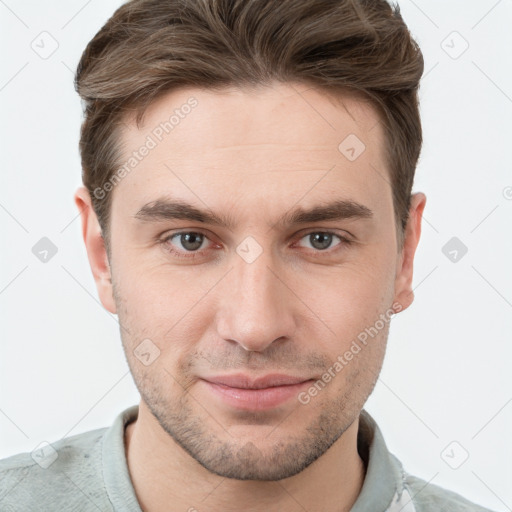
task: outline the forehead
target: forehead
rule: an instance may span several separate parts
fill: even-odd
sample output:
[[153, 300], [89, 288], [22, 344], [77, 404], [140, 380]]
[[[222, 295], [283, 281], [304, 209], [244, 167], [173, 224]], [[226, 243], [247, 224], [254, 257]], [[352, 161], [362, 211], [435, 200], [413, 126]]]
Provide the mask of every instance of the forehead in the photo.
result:
[[346, 93], [335, 96], [303, 84], [289, 83], [248, 89], [228, 88], [216, 91], [198, 88], [186, 88], [175, 90], [161, 97], [146, 110], [142, 123], [138, 128], [133, 117], [126, 118], [122, 132], [122, 158], [120, 163], [127, 171], [113, 190], [113, 203], [123, 203], [126, 213], [166, 193], [197, 201], [203, 197], [213, 207], [217, 197], [225, 204], [235, 202], [262, 206], [262, 201], [276, 202], [284, 208], [287, 203], [296, 203], [303, 196], [306, 202], [320, 197], [356, 199], [362, 202], [380, 203], [385, 208], [389, 206], [391, 196], [384, 155], [384, 137], [379, 115], [373, 106], [360, 95]]

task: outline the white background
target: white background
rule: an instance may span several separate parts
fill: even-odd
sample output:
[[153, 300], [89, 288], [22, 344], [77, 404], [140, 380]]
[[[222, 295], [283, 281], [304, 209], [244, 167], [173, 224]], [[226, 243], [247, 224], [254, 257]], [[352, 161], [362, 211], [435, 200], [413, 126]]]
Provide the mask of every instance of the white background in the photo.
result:
[[[377, 420], [391, 451], [403, 462], [405, 470], [495, 510], [512, 510], [512, 379], [511, 375], [512, 285], [512, 150], [512, 4], [511, 0], [452, 1], [401, 0], [401, 13], [425, 55], [425, 71], [420, 94], [425, 141], [414, 188], [427, 194], [423, 231], [415, 263], [415, 301], [411, 308], [396, 316], [392, 323], [386, 360], [379, 382], [366, 408]], [[0, 458], [35, 448], [39, 443], [109, 425], [120, 411], [139, 400], [122, 351], [117, 321], [99, 303], [80, 234], [80, 222], [71, 196], [81, 183], [78, 147], [81, 106], [73, 86], [73, 75], [83, 48], [121, 3], [111, 0], [0, 1], [2, 64], [0, 71], [1, 147], [0, 220], [3, 248], [0, 254], [1, 351], [0, 356]], [[30, 249], [43, 237], [48, 237], [59, 250], [48, 263], [39, 262]], [[51, 56], [43, 60], [31, 47], [46, 30], [60, 45]], [[468, 252], [455, 264], [443, 254], [442, 248], [454, 235], [468, 247]], [[453, 440], [459, 442], [448, 449], [452, 466], [467, 451], [470, 457], [457, 469], [450, 468], [440, 455]]]

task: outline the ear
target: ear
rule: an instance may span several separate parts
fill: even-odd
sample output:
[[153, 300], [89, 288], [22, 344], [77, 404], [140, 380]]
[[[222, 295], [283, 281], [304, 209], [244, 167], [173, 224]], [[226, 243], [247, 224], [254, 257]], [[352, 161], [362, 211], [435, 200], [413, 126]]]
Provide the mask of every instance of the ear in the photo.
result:
[[418, 245], [421, 233], [421, 224], [423, 212], [426, 202], [426, 197], [424, 193], [419, 192], [412, 195], [411, 200], [411, 205], [409, 211], [409, 216], [404, 235], [404, 244], [397, 263], [397, 268], [395, 282], [395, 300], [401, 307], [400, 311], [404, 310], [411, 305], [414, 299], [414, 292], [412, 291], [413, 265], [415, 252]]
[[85, 187], [79, 187], [75, 193], [74, 200], [79, 210], [81, 216], [82, 230], [82, 234], [86, 248], [89, 262], [96, 284], [100, 300], [104, 307], [110, 312], [114, 314], [117, 312], [113, 295], [111, 272], [107, 254], [100, 226], [96, 215], [93, 209], [89, 192]]

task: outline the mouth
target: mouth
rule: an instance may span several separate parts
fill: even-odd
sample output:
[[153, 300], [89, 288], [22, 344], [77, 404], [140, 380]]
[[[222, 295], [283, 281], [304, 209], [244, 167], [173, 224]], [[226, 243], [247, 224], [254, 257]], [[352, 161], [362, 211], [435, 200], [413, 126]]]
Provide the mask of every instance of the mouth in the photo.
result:
[[246, 410], [262, 410], [275, 408], [288, 402], [299, 394], [302, 389], [310, 385], [315, 379], [278, 374], [273, 374], [255, 378], [245, 374], [239, 374], [202, 378], [201, 381], [205, 383], [207, 389], [214, 398], [231, 407]]

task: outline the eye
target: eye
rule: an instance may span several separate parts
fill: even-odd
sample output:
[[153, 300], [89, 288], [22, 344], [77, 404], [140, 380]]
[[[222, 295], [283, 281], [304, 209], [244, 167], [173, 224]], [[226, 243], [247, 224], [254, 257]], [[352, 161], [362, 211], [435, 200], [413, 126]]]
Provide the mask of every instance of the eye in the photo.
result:
[[352, 242], [349, 239], [340, 235], [330, 231], [315, 231], [307, 234], [302, 237], [301, 240], [305, 240], [311, 244], [310, 247], [312, 249], [316, 252], [325, 252], [332, 246], [333, 238], [338, 238], [342, 242], [336, 245], [348, 245]]
[[[208, 251], [207, 242], [212, 242], [206, 235], [200, 232], [190, 231], [182, 231], [166, 235], [160, 242], [167, 251], [177, 258], [192, 259], [202, 256], [205, 251]], [[341, 235], [331, 231], [312, 231], [302, 236], [299, 240], [298, 245], [304, 247], [300, 242], [304, 240], [311, 245], [305, 246], [310, 249], [314, 256], [323, 256], [337, 252], [338, 248], [340, 249], [351, 244], [351, 240]], [[340, 242], [334, 245], [334, 249], [329, 250], [333, 245], [333, 241], [336, 237]]]
[[166, 236], [161, 242], [167, 250], [178, 257], [188, 258], [192, 258], [196, 256], [196, 253], [200, 253], [200, 249], [204, 249], [203, 244], [208, 238], [203, 233], [190, 231], [191, 232], [179, 232]]

